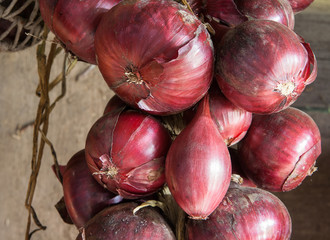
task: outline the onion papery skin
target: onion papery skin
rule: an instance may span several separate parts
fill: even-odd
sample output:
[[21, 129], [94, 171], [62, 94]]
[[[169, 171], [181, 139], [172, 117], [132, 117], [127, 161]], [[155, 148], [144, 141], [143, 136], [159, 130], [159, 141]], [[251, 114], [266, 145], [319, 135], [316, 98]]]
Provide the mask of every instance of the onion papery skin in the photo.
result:
[[108, 85], [122, 100], [134, 107], [155, 115], [165, 115], [177, 113], [189, 108], [200, 100], [206, 93], [212, 80], [214, 59], [213, 54], [213, 44], [205, 27], [197, 18], [184, 7], [175, 1], [165, 0], [158, 1], [154, 0], [129, 0], [118, 4], [104, 15], [97, 29], [95, 37], [95, 45], [98, 64], [100, 71]]
[[252, 113], [246, 111], [240, 108], [235, 105], [224, 96], [219, 89], [217, 85], [212, 85], [209, 92], [210, 110], [211, 116], [217, 126], [220, 133], [224, 139], [227, 146], [231, 146], [239, 142], [245, 135], [251, 123], [252, 119]]
[[298, 13], [304, 10], [308, 7], [315, 1], [313, 0], [288, 0], [288, 1], [290, 4], [294, 12], [294, 13]]
[[39, 0], [41, 14], [46, 24], [49, 28], [63, 44], [67, 50], [71, 52], [79, 58], [79, 59], [92, 64], [96, 64], [94, 43], [94, 39], [96, 28], [102, 17], [102, 15], [115, 5], [121, 1], [119, 0], [86, 0], [82, 1], [72, 0]]
[[187, 239], [192, 240], [220, 239], [233, 240], [239, 239], [243, 240], [286, 240], [290, 239], [292, 228], [291, 218], [287, 209], [283, 203], [275, 196], [269, 192], [258, 188], [244, 187], [233, 184], [232, 183], [224, 199], [214, 212], [210, 215], [209, 219], [202, 221], [197, 221], [190, 219], [186, 222], [186, 227]]
[[250, 1], [242, 0], [206, 0], [206, 10], [207, 14], [218, 19], [223, 22], [229, 26], [233, 27], [238, 25], [246, 21], [254, 19], [270, 20], [278, 22], [283, 24], [293, 30], [295, 21], [293, 11], [291, 6], [287, 0], [248, 0]]
[[174, 140], [167, 155], [165, 169], [166, 181], [173, 197], [178, 204], [191, 218], [198, 219], [206, 219], [214, 210], [219, 204], [223, 198], [229, 186], [231, 175], [231, 166], [229, 153], [225, 143], [210, 115], [208, 94], [198, 106], [197, 113], [193, 119]]
[[150, 239], [157, 240], [176, 240], [175, 236], [169, 225], [162, 216], [162, 215], [153, 208], [142, 208], [133, 215], [133, 211], [139, 204], [132, 202], [122, 203], [105, 209], [90, 220], [82, 232], [77, 236], [76, 240], [95, 240], [93, 239], [104, 240], [109, 239], [114, 240], [125, 239], [146, 240]]
[[98, 182], [109, 190], [125, 198], [130, 199], [138, 198], [150, 195], [158, 190], [165, 183], [165, 173], [164, 171], [166, 155], [171, 143], [170, 135], [161, 123], [151, 116], [135, 110], [118, 111], [104, 115], [96, 121], [89, 131], [86, 141], [85, 153], [89, 168]]
[[[239, 156], [238, 150], [231, 147], [230, 146], [229, 151], [231, 160], [232, 168], [232, 182], [233, 180], [234, 179], [239, 181], [237, 182], [241, 185], [239, 186], [250, 187], [256, 187], [256, 184], [247, 177], [242, 168], [240, 165]], [[238, 176], [238, 180], [237, 178]]]
[[113, 204], [121, 202], [123, 198], [109, 191], [101, 186], [93, 177], [87, 165], [85, 157], [85, 151], [81, 150], [71, 157], [65, 169], [63, 176], [63, 189], [65, 206], [72, 221], [76, 226], [78, 228], [84, 227], [85, 225], [92, 217], [105, 208]]
[[219, 44], [217, 51], [216, 72], [215, 76], [222, 93], [232, 102], [239, 107], [256, 114], [268, 114], [280, 111], [293, 104], [303, 91], [306, 85], [311, 83], [315, 80], [317, 73], [317, 66], [315, 56], [307, 43], [292, 31], [283, 25], [273, 21], [263, 20], [250, 20], [228, 31]]
[[307, 176], [312, 174], [316, 170], [314, 166], [318, 157], [321, 153], [321, 138], [319, 130], [316, 124], [310, 116], [302, 111], [291, 107], [280, 112], [269, 115], [255, 115], [249, 130], [245, 138], [238, 144], [239, 158], [240, 163], [243, 170], [249, 178], [259, 187], [271, 191], [289, 191], [297, 187]]

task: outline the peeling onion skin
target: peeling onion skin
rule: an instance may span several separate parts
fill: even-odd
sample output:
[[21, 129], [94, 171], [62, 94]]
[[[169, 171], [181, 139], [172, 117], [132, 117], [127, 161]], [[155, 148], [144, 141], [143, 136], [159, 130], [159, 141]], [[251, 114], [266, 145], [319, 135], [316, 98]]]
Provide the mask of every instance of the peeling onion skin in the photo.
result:
[[97, 25], [98, 25], [101, 19], [102, 15], [115, 5], [121, 1], [119, 0], [86, 0], [82, 1], [72, 0], [39, 0], [41, 14], [46, 24], [49, 28], [64, 45], [66, 49], [76, 55], [79, 59], [92, 64], [96, 64], [94, 41], [94, 37]]
[[225, 23], [229, 26], [233, 27], [238, 25], [246, 21], [254, 19], [270, 20], [278, 22], [283, 24], [293, 30], [295, 21], [293, 11], [291, 6], [287, 0], [248, 0], [250, 1], [242, 0], [207, 0], [206, 9], [207, 14], [220, 20]]
[[165, 175], [164, 171], [165, 163], [165, 158], [171, 142], [170, 136], [168, 132], [161, 123], [151, 116], [135, 110], [125, 110], [123, 111], [113, 111], [104, 115], [95, 122], [87, 135], [85, 151], [88, 166], [96, 180], [103, 186], [112, 192], [117, 193], [124, 198], [130, 199], [134, 199], [150, 195], [158, 190], [165, 183]]
[[305, 88], [306, 85], [311, 83], [315, 80], [317, 73], [317, 66], [315, 56], [307, 43], [292, 31], [283, 25], [273, 21], [263, 20], [250, 20], [228, 31], [219, 44], [217, 50], [216, 72], [215, 76], [219, 86], [224, 95], [232, 102], [239, 107], [256, 114], [269, 114], [280, 111], [290, 106], [298, 98]]
[[231, 177], [231, 166], [229, 153], [225, 143], [210, 115], [208, 95], [206, 95], [198, 107], [197, 113], [191, 122], [182, 131], [173, 142], [167, 155], [165, 169], [166, 181], [173, 197], [178, 204], [191, 218], [198, 219], [206, 219], [220, 203], [228, 189]]
[[292, 231], [292, 225], [291, 218], [287, 209], [283, 203], [274, 195], [264, 190], [257, 188], [239, 186], [232, 183], [224, 199], [214, 212], [210, 215], [209, 219], [202, 221], [197, 221], [189, 219], [186, 223], [186, 232], [188, 240], [224, 239], [229, 240], [286, 240], [290, 239]]
[[126, 0], [117, 5], [104, 15], [97, 29], [95, 37], [95, 45], [98, 64], [100, 71], [108, 85], [123, 101], [134, 107], [155, 115], [165, 115], [177, 113], [189, 108], [200, 100], [206, 93], [210, 85], [213, 75], [213, 45], [208, 32], [202, 23], [184, 7], [175, 1], [165, 0], [158, 1], [154, 0]]
[[211, 116], [214, 121], [219, 129], [220, 133], [224, 139], [227, 146], [231, 146], [239, 142], [245, 135], [251, 123], [252, 119], [252, 113], [246, 111], [238, 107], [228, 100], [221, 92], [217, 85], [212, 85], [209, 91], [210, 98], [210, 108]]
[[76, 240], [109, 240], [107, 239], [116, 240], [132, 239], [139, 240], [147, 240], [151, 239], [156, 240], [176, 240], [175, 236], [172, 230], [161, 214], [157, 212], [154, 208], [141, 208], [134, 216], [133, 211], [139, 204], [132, 202], [127, 203], [122, 203], [105, 209], [90, 220], [81, 233], [77, 236]]
[[259, 187], [270, 191], [279, 192], [289, 191], [300, 185], [305, 178], [316, 170], [314, 166], [318, 157], [321, 153], [321, 138], [319, 130], [316, 124], [311, 117], [302, 111], [291, 107], [278, 113], [267, 115], [255, 115], [249, 130], [245, 138], [238, 144], [239, 158], [240, 163], [243, 170], [249, 178]]
[[294, 13], [298, 13], [304, 10], [311, 5], [313, 1], [314, 3], [314, 0], [288, 0], [294, 12]]
[[69, 216], [78, 229], [85, 226], [85, 225], [92, 217], [105, 208], [113, 204], [121, 202], [123, 198], [109, 191], [101, 186], [93, 177], [88, 168], [85, 158], [85, 151], [81, 150], [71, 157], [67, 165], [63, 174], [63, 184], [64, 200]]

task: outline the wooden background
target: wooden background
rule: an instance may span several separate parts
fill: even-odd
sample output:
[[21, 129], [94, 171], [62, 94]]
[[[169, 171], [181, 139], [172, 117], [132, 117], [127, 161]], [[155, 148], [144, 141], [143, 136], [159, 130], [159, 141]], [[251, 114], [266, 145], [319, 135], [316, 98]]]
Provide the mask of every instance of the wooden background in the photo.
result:
[[[22, 125], [34, 119], [38, 102], [35, 92], [38, 81], [35, 56], [35, 46], [26, 50], [15, 53], [0, 53], [0, 190], [0, 239], [13, 240], [24, 238], [27, 215], [24, 203], [30, 170], [30, 164], [32, 148], [32, 127], [29, 127], [19, 135], [15, 135], [16, 125]], [[314, 108], [319, 108], [318, 112], [312, 109], [307, 111], [313, 118], [321, 130], [323, 151], [317, 162], [318, 171], [306, 179], [301, 186], [290, 192], [277, 194], [286, 205], [292, 217], [293, 225], [292, 240], [325, 240], [330, 239], [330, 123], [330, 113], [325, 111], [330, 105], [330, 0], [316, 0], [308, 9], [296, 16], [296, 24], [295, 31], [311, 44], [318, 60], [319, 72], [317, 80], [305, 90], [294, 106]], [[84, 147], [85, 138], [90, 127], [101, 114], [106, 103], [112, 95], [96, 68], [75, 82], [77, 73], [88, 66], [80, 62], [68, 79], [67, 93], [65, 98], [59, 102], [51, 116], [50, 128], [48, 136], [53, 143], [60, 163], [65, 164], [72, 155]], [[34, 200], [34, 205], [42, 224], [47, 225], [47, 231], [37, 232], [33, 239], [44, 240], [75, 239], [77, 232], [75, 228], [63, 223], [53, 207], [62, 195], [60, 185], [50, 170], [53, 161], [49, 149], [46, 148]], [[61, 72], [62, 55], [55, 62], [54, 74]], [[59, 89], [52, 94], [52, 100], [59, 93]]]

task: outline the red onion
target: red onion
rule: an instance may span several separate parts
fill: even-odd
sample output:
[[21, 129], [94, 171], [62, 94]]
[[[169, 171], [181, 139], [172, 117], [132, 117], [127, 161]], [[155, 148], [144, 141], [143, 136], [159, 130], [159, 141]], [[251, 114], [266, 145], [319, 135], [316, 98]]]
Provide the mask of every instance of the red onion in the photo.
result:
[[231, 156], [232, 172], [232, 181], [237, 179], [238, 180], [237, 183], [238, 183], [242, 186], [249, 187], [256, 187], [256, 184], [251, 181], [246, 175], [242, 169], [240, 165], [238, 150], [233, 148], [229, 148], [230, 158]]
[[214, 210], [219, 204], [223, 198], [229, 186], [231, 175], [231, 166], [229, 153], [226, 145], [210, 115], [209, 102], [208, 94], [199, 105], [196, 115], [186, 128], [176, 137], [170, 148], [166, 159], [165, 172], [167, 184], [174, 198], [178, 204], [191, 218], [198, 219], [206, 219]]
[[[250, 20], [228, 31], [219, 44], [217, 49], [216, 78], [220, 88], [224, 95], [232, 102], [236, 105], [250, 112], [261, 114], [266, 114], [277, 112], [290, 106], [298, 97], [302, 92], [307, 84], [309, 84], [315, 80], [317, 73], [316, 59], [308, 44], [306, 43], [292, 31], [283, 25], [273, 21], [263, 20]], [[315, 66], [311, 71], [311, 65]]]
[[302, 11], [306, 9], [314, 0], [288, 0], [288, 1], [290, 4], [295, 14], [296, 13], [297, 13]]
[[212, 119], [214, 120], [221, 134], [224, 139], [227, 146], [233, 145], [239, 142], [245, 135], [251, 123], [252, 119], [252, 113], [246, 111], [238, 107], [231, 102], [224, 96], [216, 85], [213, 85], [209, 92], [210, 96], [210, 110]]
[[246, 21], [254, 19], [272, 20], [283, 24], [291, 29], [295, 28], [294, 27], [294, 14], [292, 10], [291, 6], [287, 0], [248, 0], [250, 1], [242, 0], [207, 0], [206, 7], [206, 11], [209, 15], [218, 19], [224, 22], [230, 26], [236, 26]]
[[310, 116], [300, 110], [293, 108], [289, 108], [278, 113], [267, 115], [254, 116], [249, 130], [245, 138], [238, 144], [238, 148], [240, 157], [239, 160], [243, 170], [250, 179], [258, 186], [267, 190], [274, 191], [289, 191], [297, 187], [304, 180], [307, 175], [311, 175], [316, 169], [314, 166], [317, 158], [321, 152], [321, 138], [319, 130], [316, 124]]
[[100, 21], [103, 14], [119, 2], [121, 0], [86, 0], [82, 1], [72, 0], [39, 0], [41, 14], [46, 24], [65, 46], [65, 48], [74, 54], [80, 59], [89, 63], [96, 64], [94, 44], [94, 37], [96, 28]]
[[137, 198], [151, 194], [157, 191], [165, 182], [164, 170], [166, 154], [171, 143], [171, 140], [168, 132], [161, 123], [151, 116], [134, 110], [126, 110], [108, 113], [97, 120], [90, 130], [87, 137], [85, 151], [87, 160], [89, 167], [97, 181], [111, 191], [119, 194], [125, 198]]
[[174, 234], [170, 227], [163, 217], [153, 208], [142, 208], [133, 215], [133, 211], [139, 204], [132, 202], [123, 203], [107, 208], [102, 211], [89, 221], [84, 230], [77, 236], [76, 240], [92, 240], [96, 239], [100, 240], [111, 239], [126, 239], [145, 240], [149, 239], [158, 240], [174, 240], [176, 239]]
[[210, 215], [209, 219], [202, 221], [197, 221], [189, 219], [186, 225], [187, 239], [191, 240], [210, 239], [220, 239], [269, 240], [289, 240], [292, 230], [291, 218], [287, 209], [283, 203], [274, 195], [262, 189], [247, 187], [241, 187], [232, 183], [224, 199], [215, 211]]
[[90, 219], [100, 211], [112, 204], [119, 203], [122, 199], [122, 197], [118, 196], [104, 188], [100, 184], [96, 182], [88, 168], [85, 158], [85, 151], [81, 150], [71, 157], [67, 165], [63, 175], [63, 188], [65, 205], [71, 219], [78, 228], [84, 227], [87, 222]]
[[99, 69], [108, 85], [119, 97], [130, 105], [156, 115], [165, 115], [179, 112], [189, 108], [200, 100], [206, 93], [211, 83], [213, 72], [213, 46], [206, 28], [197, 18], [184, 7], [175, 1], [165, 0], [132, 0], [120, 3], [105, 14], [97, 29], [95, 37], [95, 45]]

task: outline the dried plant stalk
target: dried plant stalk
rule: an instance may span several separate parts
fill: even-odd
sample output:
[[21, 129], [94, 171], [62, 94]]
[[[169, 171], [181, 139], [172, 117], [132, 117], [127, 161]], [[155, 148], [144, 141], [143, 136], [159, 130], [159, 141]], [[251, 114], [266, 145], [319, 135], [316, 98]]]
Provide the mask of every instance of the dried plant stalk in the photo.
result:
[[[35, 210], [32, 204], [37, 182], [39, 172], [42, 160], [45, 144], [49, 144], [53, 156], [56, 170], [59, 174], [58, 164], [55, 150], [50, 140], [46, 137], [49, 129], [49, 119], [51, 111], [54, 109], [55, 105], [60, 99], [64, 97], [66, 90], [66, 76], [72, 69], [76, 63], [77, 59], [70, 63], [69, 68], [66, 67], [68, 55], [67, 53], [65, 56], [62, 73], [50, 83], [50, 75], [52, 66], [55, 59], [62, 49], [62, 47], [57, 45], [57, 41], [52, 41], [48, 55], [46, 57], [46, 43], [49, 30], [45, 28], [43, 35], [43, 40], [37, 47], [37, 59], [39, 80], [39, 84], [37, 88], [37, 96], [40, 98], [34, 123], [32, 155], [31, 164], [31, 173], [26, 194], [25, 205], [28, 211], [28, 217], [25, 238], [27, 240], [31, 239], [32, 235], [39, 230], [45, 230], [46, 228], [39, 220]], [[50, 100], [49, 93], [58, 83], [61, 83], [61, 88], [62, 90], [59, 96], [51, 104]], [[31, 231], [32, 219], [38, 228]], [[41, 138], [39, 140], [39, 133], [41, 134]]]

